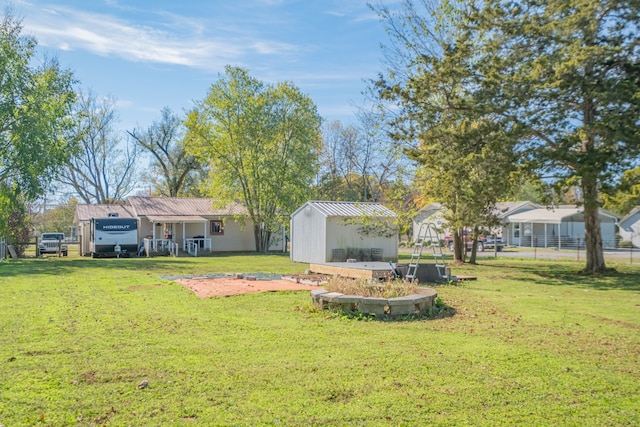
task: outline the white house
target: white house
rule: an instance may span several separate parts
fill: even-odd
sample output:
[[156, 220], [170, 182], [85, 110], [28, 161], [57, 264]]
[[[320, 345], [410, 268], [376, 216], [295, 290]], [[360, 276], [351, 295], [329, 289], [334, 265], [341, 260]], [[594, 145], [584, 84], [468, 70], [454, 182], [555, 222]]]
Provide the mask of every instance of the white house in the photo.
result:
[[508, 246], [515, 246], [519, 245], [518, 237], [520, 233], [517, 225], [514, 233], [514, 228], [508, 219], [510, 216], [541, 208], [543, 207], [530, 201], [515, 201], [513, 202], [500, 202], [496, 204], [496, 211], [502, 225], [498, 234], [501, 235], [503, 243]]
[[[432, 223], [436, 225], [441, 238], [450, 233], [444, 215], [444, 211], [445, 207], [440, 203], [435, 202], [427, 205], [420, 209], [417, 216], [413, 219], [413, 241], [417, 240], [420, 226], [425, 223]], [[500, 220], [505, 225], [497, 230], [490, 230], [501, 236], [506, 245], [512, 244], [511, 230], [508, 224], [505, 223], [505, 219], [514, 214], [523, 212], [534, 209], [540, 208], [540, 206], [532, 202], [526, 201], [516, 201], [512, 202], [497, 202], [495, 208], [495, 214]]]
[[[503, 202], [497, 203], [495, 212], [502, 225], [497, 231], [507, 246], [536, 247], [574, 248], [578, 245], [584, 243], [585, 231], [583, 208], [572, 205], [556, 206], [552, 208], [547, 208], [529, 201], [519, 201], [517, 202]], [[446, 223], [443, 218], [443, 205], [436, 203], [431, 203], [420, 210], [418, 215], [414, 221], [414, 238], [421, 224], [425, 222], [435, 223], [441, 231], [443, 235], [449, 232]], [[603, 243], [605, 247], [616, 247], [615, 232], [616, 234], [617, 215], [603, 209], [599, 209], [599, 214]], [[632, 233], [640, 232], [640, 208], [634, 214], [630, 214], [624, 227]], [[635, 230], [630, 224], [638, 221]], [[635, 239], [640, 239], [637, 234]], [[623, 232], [621, 226], [620, 235]]]
[[398, 261], [398, 237], [397, 228], [392, 226], [397, 214], [378, 203], [322, 201], [308, 201], [291, 215], [291, 243], [290, 256], [294, 262], [314, 263], [343, 262], [347, 259], [356, 259], [360, 261]]
[[640, 206], [636, 206], [633, 210], [620, 220], [619, 225], [619, 233], [621, 240], [631, 242], [634, 247], [640, 247]]
[[435, 202], [424, 206], [419, 210], [417, 215], [413, 220], [412, 229], [413, 227], [413, 241], [418, 240], [418, 235], [421, 225], [431, 223], [435, 224], [438, 231], [442, 235], [439, 237], [443, 237], [447, 230], [446, 224], [447, 224], [443, 217], [444, 208], [442, 204]]
[[[509, 237], [509, 243], [516, 246], [529, 247], [554, 247], [559, 249], [566, 248], [574, 248], [583, 244], [585, 236], [584, 216], [582, 207], [565, 205], [551, 208], [539, 208], [509, 215], [504, 218], [504, 231]], [[604, 247], [616, 247], [615, 233], [618, 219], [616, 215], [601, 208], [599, 208], [599, 215], [603, 243]]]
[[[109, 216], [116, 216], [137, 218], [140, 238], [153, 249], [167, 249], [174, 254], [180, 251], [192, 253], [238, 251], [256, 251], [252, 222], [248, 221], [244, 223], [236, 220], [236, 216], [246, 214], [246, 209], [242, 204], [232, 203], [222, 208], [214, 208], [214, 200], [207, 198], [143, 197], [135, 196], [128, 199], [126, 205], [77, 205], [74, 221], [79, 227], [80, 251], [81, 255], [88, 255], [90, 234], [89, 225], [92, 218], [103, 218]], [[284, 251], [285, 240], [283, 235], [279, 234], [272, 237], [270, 251]], [[198, 250], [193, 250], [197, 246]]]

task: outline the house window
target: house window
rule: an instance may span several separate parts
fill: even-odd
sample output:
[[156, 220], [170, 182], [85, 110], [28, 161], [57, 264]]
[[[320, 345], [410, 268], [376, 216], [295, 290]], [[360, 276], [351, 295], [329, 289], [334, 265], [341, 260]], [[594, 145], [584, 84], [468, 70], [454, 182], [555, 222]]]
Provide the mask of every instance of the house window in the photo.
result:
[[520, 236], [520, 225], [519, 223], [515, 223], [514, 225], [513, 232], [514, 230], [513, 234], [514, 238], [519, 238]]
[[210, 234], [213, 235], [223, 235], [224, 233], [223, 221], [221, 220], [212, 220], [210, 223]]

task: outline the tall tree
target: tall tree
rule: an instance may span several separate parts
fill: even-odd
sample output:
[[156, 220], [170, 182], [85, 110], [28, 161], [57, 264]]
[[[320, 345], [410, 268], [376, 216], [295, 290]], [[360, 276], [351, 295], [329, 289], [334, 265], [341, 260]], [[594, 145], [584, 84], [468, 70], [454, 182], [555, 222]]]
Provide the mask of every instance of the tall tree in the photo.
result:
[[253, 223], [256, 247], [256, 251], [267, 251], [272, 234], [288, 223], [288, 215], [310, 196], [312, 182], [317, 172], [317, 158], [320, 147], [320, 128], [321, 120], [311, 99], [290, 82], [267, 85], [250, 76], [247, 70], [236, 67], [227, 66], [224, 74], [213, 84], [204, 100], [197, 102], [188, 119], [187, 153], [197, 156], [201, 161], [209, 163], [211, 170], [208, 193], [222, 205], [234, 200], [242, 200], [247, 208], [246, 218]]
[[320, 169], [317, 181], [317, 196], [322, 199], [354, 201], [381, 201], [385, 187], [388, 187], [393, 179], [400, 178], [402, 168], [400, 161], [402, 152], [379, 124], [383, 120], [371, 109], [361, 108], [357, 114], [358, 124], [344, 124], [338, 120], [330, 122], [323, 127], [322, 150], [320, 154]]
[[381, 188], [381, 198], [380, 202], [387, 206], [397, 214], [395, 222], [396, 227], [400, 236], [406, 236], [407, 240], [411, 240], [413, 228], [413, 221], [418, 214], [418, 208], [416, 202], [416, 192], [415, 185], [411, 185], [407, 184], [403, 181], [402, 176], [398, 176], [395, 180], [386, 185]]
[[71, 186], [82, 201], [88, 204], [93, 203], [102, 204], [122, 201], [134, 188], [138, 178], [138, 174], [135, 167], [139, 149], [135, 144], [124, 143], [115, 128], [118, 119], [115, 108], [115, 100], [109, 97], [99, 98], [91, 92], [80, 94], [75, 107], [76, 124], [68, 136], [78, 147], [64, 173], [58, 180], [63, 184]]
[[[317, 184], [317, 191], [319, 198], [333, 200], [358, 201], [367, 201], [364, 195], [368, 193], [365, 187], [368, 183], [367, 168], [369, 160], [367, 150], [361, 150], [361, 136], [358, 128], [353, 125], [344, 125], [339, 119], [326, 124], [323, 129], [322, 146], [319, 157], [320, 165], [319, 176]], [[364, 168], [358, 167], [364, 164]]]
[[64, 232], [67, 239], [71, 239], [72, 231], [74, 225], [73, 221], [77, 203], [74, 199], [63, 201], [48, 205], [44, 199], [31, 204], [31, 215], [33, 219], [33, 227], [37, 235], [39, 235], [44, 232]]
[[608, 194], [603, 194], [604, 203], [604, 207], [622, 216], [626, 215], [634, 208], [640, 205], [640, 167], [627, 170], [623, 173], [618, 183], [614, 186], [612, 191]]
[[557, 180], [580, 185], [585, 219], [586, 273], [606, 272], [598, 212], [601, 201], [601, 189], [606, 188], [615, 174], [630, 167], [640, 153], [640, 2], [627, 0], [587, 1], [489, 0], [476, 3], [467, 36], [483, 42], [475, 60], [487, 106], [528, 131], [520, 141], [520, 154]]
[[[414, 1], [404, 0], [400, 11], [394, 11], [382, 6], [377, 9], [391, 37], [391, 43], [386, 48], [388, 71], [374, 83], [380, 99], [399, 107], [390, 127], [394, 138], [405, 145], [408, 153], [419, 165], [417, 176], [420, 188], [428, 195], [424, 198], [441, 202], [447, 209], [444, 216], [453, 232], [454, 242], [454, 258], [457, 262], [466, 260], [462, 233], [465, 227], [491, 226], [495, 219], [493, 215], [495, 203], [507, 193], [510, 173], [514, 166], [510, 134], [514, 130], [502, 126], [495, 114], [477, 105], [474, 68], [475, 42], [462, 34], [458, 27], [466, 6], [462, 3], [431, 0]], [[470, 262], [475, 262], [475, 246]]]
[[29, 203], [39, 196], [63, 166], [68, 160], [73, 145], [63, 137], [70, 124], [69, 117], [75, 96], [73, 88], [74, 80], [72, 73], [63, 69], [56, 60], [39, 61], [35, 56], [37, 42], [35, 38], [23, 35], [21, 22], [13, 16], [11, 9], [6, 8], [0, 23], [0, 219], [0, 236], [7, 236], [8, 242], [15, 245], [20, 254], [24, 249], [23, 243], [27, 241], [32, 231], [31, 220], [28, 210]]
[[60, 167], [68, 161], [73, 143], [63, 137], [70, 124], [69, 118], [75, 97], [73, 88], [74, 80], [71, 72], [63, 69], [56, 60], [43, 61], [40, 66], [33, 66], [38, 62], [35, 57], [37, 42], [35, 38], [22, 35], [22, 26], [20, 21], [15, 19], [10, 9], [6, 9], [0, 26], [0, 182], [7, 191], [20, 193], [27, 201], [32, 200], [43, 192], [49, 182], [57, 176]]
[[369, 105], [358, 108], [357, 115], [362, 142], [363, 150], [367, 154], [366, 159], [357, 163], [362, 165], [361, 169], [367, 176], [366, 184], [369, 191], [367, 195], [369, 200], [384, 203], [389, 199], [389, 190], [398, 180], [398, 188], [404, 188], [403, 181], [413, 175], [414, 169], [412, 162], [409, 162], [402, 148], [389, 134], [384, 126], [386, 115], [384, 110], [379, 110], [376, 105]]
[[146, 131], [136, 129], [128, 133], [139, 146], [143, 150], [152, 155], [151, 172], [152, 182], [154, 186], [154, 193], [164, 196], [175, 197], [183, 195], [196, 178], [200, 165], [195, 156], [186, 154], [184, 139], [186, 131], [184, 125], [184, 120], [179, 117], [168, 108], [163, 108], [160, 121], [154, 121]]

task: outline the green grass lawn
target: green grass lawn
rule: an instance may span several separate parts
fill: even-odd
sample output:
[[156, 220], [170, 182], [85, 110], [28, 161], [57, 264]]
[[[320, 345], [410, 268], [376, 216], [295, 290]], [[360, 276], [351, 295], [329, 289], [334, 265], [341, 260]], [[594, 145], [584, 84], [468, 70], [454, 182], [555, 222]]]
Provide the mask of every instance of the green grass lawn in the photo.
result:
[[0, 263], [0, 426], [45, 425], [386, 425], [548, 425], [603, 426], [640, 424], [640, 268], [608, 262], [620, 273], [596, 278], [573, 275], [583, 266], [581, 262], [480, 258], [481, 265], [454, 268], [452, 273], [476, 275], [478, 280], [436, 287], [441, 299], [456, 310], [452, 317], [414, 321], [361, 321], [312, 309], [308, 291], [268, 293], [202, 300], [181, 286], [158, 276], [248, 272], [283, 273], [303, 272], [308, 265], [291, 263], [286, 255], [223, 255], [204, 258], [85, 259], [74, 257], [18, 260]]

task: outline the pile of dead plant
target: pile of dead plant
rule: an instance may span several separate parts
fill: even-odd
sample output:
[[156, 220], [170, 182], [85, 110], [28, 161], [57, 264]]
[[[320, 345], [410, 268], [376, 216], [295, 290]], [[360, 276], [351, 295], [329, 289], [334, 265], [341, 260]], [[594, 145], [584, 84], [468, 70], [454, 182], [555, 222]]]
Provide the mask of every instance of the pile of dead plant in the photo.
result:
[[369, 297], [394, 298], [414, 294], [419, 292], [420, 288], [417, 283], [412, 284], [402, 280], [397, 279], [385, 281], [375, 281], [364, 279], [356, 279], [340, 277], [329, 278], [328, 283], [322, 286], [329, 292], [338, 292], [347, 295], [357, 295]]

